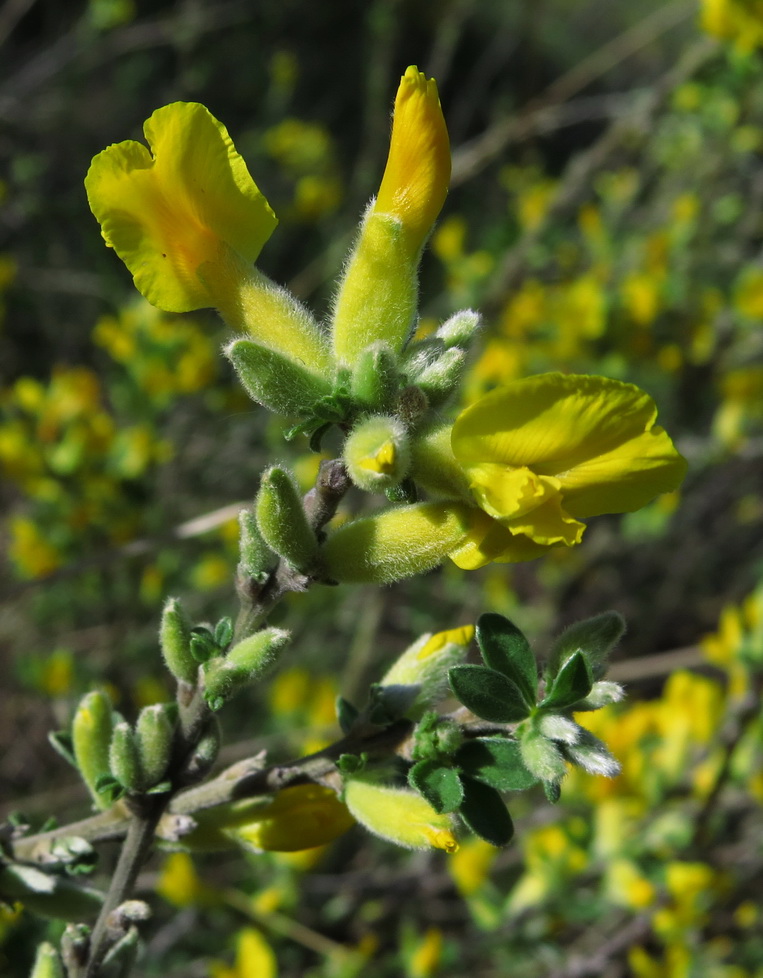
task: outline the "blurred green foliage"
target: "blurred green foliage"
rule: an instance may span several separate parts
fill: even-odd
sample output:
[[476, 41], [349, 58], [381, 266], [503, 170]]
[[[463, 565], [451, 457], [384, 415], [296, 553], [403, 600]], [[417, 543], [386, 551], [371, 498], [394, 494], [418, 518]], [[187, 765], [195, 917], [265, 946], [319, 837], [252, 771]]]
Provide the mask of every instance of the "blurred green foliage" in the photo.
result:
[[[334, 695], [351, 695], [419, 632], [471, 622], [485, 608], [510, 615], [539, 640], [576, 618], [615, 608], [629, 621], [622, 678], [634, 677], [630, 701], [595, 723], [625, 768], [614, 782], [571, 777], [556, 810], [534, 795], [517, 809], [520, 845], [499, 853], [469, 841], [454, 858], [402, 853], [352, 833], [327, 852], [198, 862], [173, 854], [144, 882], [164, 895], [144, 974], [352, 976], [372, 968], [374, 975], [615, 975], [744, 978], [763, 975], [758, 893], [763, 839], [759, 703], [763, 550], [763, 59], [763, 10], [740, 0], [625, 4], [564, 0], [530, 5], [502, 0], [179, 2], [30, 0], [0, 7], [0, 467], [6, 578], [0, 620], [8, 703], [0, 720], [0, 780], [34, 817], [46, 809], [83, 811], [44, 738], [96, 679], [111, 684], [120, 709], [168, 697], [155, 647], [159, 610], [166, 593], [188, 594], [197, 618], [234, 612], [235, 504], [252, 499], [265, 460], [287, 458], [308, 487], [318, 466], [301, 441], [289, 444], [236, 387], [217, 349], [227, 337], [213, 315], [169, 316], [139, 301], [87, 209], [81, 183], [91, 157], [109, 143], [133, 136], [155, 108], [176, 99], [202, 101], [224, 122], [282, 222], [259, 262], [267, 273], [322, 309], [358, 216], [381, 171], [395, 79], [412, 61], [437, 78], [455, 155], [452, 192], [424, 261], [422, 334], [464, 304], [483, 310], [487, 321], [483, 352], [473, 366], [470, 393], [547, 368], [596, 373], [636, 382], [651, 394], [692, 468], [684, 490], [624, 519], [606, 518], [590, 528], [583, 546], [534, 564], [485, 569], [468, 577], [453, 568], [383, 592], [314, 590], [285, 607], [303, 660], [277, 677], [267, 697], [231, 708], [228, 761], [266, 746], [283, 758], [315, 747], [332, 731]], [[27, 974], [33, 941], [57, 931], [11, 910], [0, 912], [0, 967], [11, 976]], [[726, 607], [717, 637], [697, 649]], [[695, 670], [665, 676], [679, 662]]]

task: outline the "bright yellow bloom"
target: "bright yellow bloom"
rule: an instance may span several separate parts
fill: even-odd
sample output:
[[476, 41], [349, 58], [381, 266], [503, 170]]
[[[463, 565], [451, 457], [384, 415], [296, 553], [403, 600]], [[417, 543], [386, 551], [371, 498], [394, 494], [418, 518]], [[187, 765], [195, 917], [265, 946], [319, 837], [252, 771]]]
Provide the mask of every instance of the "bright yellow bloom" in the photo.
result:
[[355, 823], [352, 815], [331, 789], [315, 784], [304, 784], [283, 789], [271, 800], [259, 798], [243, 800], [209, 810], [196, 816], [197, 828], [183, 840], [183, 844], [200, 851], [212, 851], [229, 848], [232, 842], [254, 851], [296, 852], [326, 844], [345, 832]]
[[373, 212], [394, 216], [400, 220], [412, 251], [417, 252], [426, 238], [444, 203], [450, 178], [451, 166], [449, 139], [439, 100], [436, 82], [428, 78], [414, 66], [409, 66], [402, 77], [395, 102], [389, 154]]
[[335, 353], [339, 361], [352, 366], [368, 346], [379, 341], [387, 342], [395, 351], [402, 349], [415, 327], [417, 296], [417, 268], [421, 249], [445, 201], [450, 175], [449, 141], [435, 83], [411, 65], [402, 77], [396, 98], [388, 160], [377, 197], [365, 215], [357, 242], [348, 264], [337, 295], [332, 333]]
[[278, 221], [251, 177], [242, 157], [237, 153], [225, 127], [201, 104], [177, 102], [156, 110], [143, 127], [150, 150], [132, 139], [109, 147], [94, 158], [85, 182], [91, 209], [101, 225], [103, 237], [132, 272], [137, 289], [153, 304], [169, 312], [185, 312], [221, 304], [220, 290], [237, 264], [254, 262]]
[[493, 561], [503, 562], [533, 559], [550, 546], [579, 544], [586, 526], [579, 520], [600, 514], [628, 512], [640, 508], [657, 495], [675, 489], [685, 475], [686, 464], [663, 429], [655, 425], [656, 407], [651, 398], [635, 386], [605, 378], [551, 373], [517, 381], [489, 393], [461, 413], [450, 432], [450, 451], [446, 442], [450, 429], [443, 428], [414, 449], [413, 477], [443, 496], [453, 495], [462, 500], [468, 493], [473, 506], [468, 537], [449, 554], [460, 567], [472, 569]]
[[454, 854], [458, 849], [458, 843], [453, 833], [450, 815], [437, 813], [423, 797], [407, 789], [393, 787], [353, 778], [346, 783], [345, 800], [352, 815], [366, 828], [375, 835], [406, 848], [417, 849], [441, 849]]

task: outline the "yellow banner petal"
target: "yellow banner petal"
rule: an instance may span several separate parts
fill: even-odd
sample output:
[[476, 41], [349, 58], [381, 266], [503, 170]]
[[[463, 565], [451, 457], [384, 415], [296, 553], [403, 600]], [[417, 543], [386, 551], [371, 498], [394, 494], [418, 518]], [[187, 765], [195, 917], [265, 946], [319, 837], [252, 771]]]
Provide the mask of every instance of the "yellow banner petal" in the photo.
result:
[[[249, 174], [245, 162], [236, 151], [225, 127], [200, 104], [177, 102], [156, 110], [143, 127], [151, 153], [140, 143], [129, 141], [112, 145], [94, 158], [85, 182], [91, 209], [101, 225], [103, 237], [132, 271], [137, 289], [152, 303], [167, 311], [182, 312], [218, 305], [214, 287], [215, 267], [220, 267], [226, 280], [237, 261], [254, 262], [278, 221]], [[197, 272], [204, 265], [204, 282]]]

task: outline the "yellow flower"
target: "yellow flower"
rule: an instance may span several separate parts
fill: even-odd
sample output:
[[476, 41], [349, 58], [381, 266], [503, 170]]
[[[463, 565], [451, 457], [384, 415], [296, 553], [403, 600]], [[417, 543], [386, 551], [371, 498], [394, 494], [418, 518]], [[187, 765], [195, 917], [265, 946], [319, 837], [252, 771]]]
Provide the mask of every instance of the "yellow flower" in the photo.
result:
[[418, 252], [443, 206], [447, 193], [451, 168], [449, 140], [434, 79], [429, 79], [414, 66], [409, 66], [401, 79], [395, 102], [389, 154], [373, 212], [390, 215], [400, 220], [411, 251]]
[[468, 537], [449, 554], [459, 567], [473, 569], [494, 560], [503, 562], [533, 559], [550, 546], [578, 544], [585, 528], [580, 519], [602, 514], [636, 511], [660, 493], [675, 490], [685, 474], [686, 464], [663, 429], [655, 425], [656, 408], [651, 398], [635, 386], [602, 377], [550, 374], [524, 379], [494, 390], [463, 411], [452, 427], [450, 455], [445, 441], [449, 429], [442, 429], [414, 449], [413, 477], [437, 492], [463, 500], [468, 492], [473, 506]]
[[417, 299], [417, 268], [421, 249], [445, 200], [450, 176], [449, 140], [438, 97], [436, 83], [412, 66], [408, 68], [401, 80], [396, 99], [388, 160], [376, 200], [372, 202], [363, 220], [360, 233], [337, 294], [333, 319], [333, 346], [338, 360], [350, 366], [355, 365], [365, 349], [375, 342], [385, 341], [396, 351], [402, 349], [415, 327]]
[[352, 815], [331, 789], [315, 784], [304, 784], [283, 789], [271, 800], [259, 798], [242, 800], [198, 814], [196, 830], [184, 838], [184, 844], [201, 851], [212, 851], [229, 848], [232, 842], [254, 851], [296, 852], [326, 844], [345, 832], [355, 823]]
[[156, 110], [143, 127], [150, 150], [133, 140], [111, 145], [93, 159], [85, 184], [91, 209], [101, 225], [103, 237], [133, 273], [136, 287], [151, 303], [169, 312], [184, 312], [222, 304], [218, 290], [230, 276], [229, 266], [254, 262], [278, 221], [251, 177], [242, 157], [237, 153], [225, 127], [201, 104], [177, 102]]
[[422, 796], [406, 789], [397, 788], [357, 779], [347, 781], [345, 792], [345, 801], [352, 815], [368, 830], [381, 838], [410, 849], [442, 849], [449, 853], [457, 852], [459, 845], [453, 833], [450, 816], [437, 813]]

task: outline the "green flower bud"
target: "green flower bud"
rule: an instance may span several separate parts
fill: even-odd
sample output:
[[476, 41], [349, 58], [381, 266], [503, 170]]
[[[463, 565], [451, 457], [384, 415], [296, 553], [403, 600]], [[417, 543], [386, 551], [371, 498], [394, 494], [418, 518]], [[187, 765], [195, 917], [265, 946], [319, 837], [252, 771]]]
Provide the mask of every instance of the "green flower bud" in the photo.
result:
[[467, 354], [465, 350], [457, 347], [452, 347], [444, 352], [440, 357], [422, 369], [418, 375], [410, 378], [426, 395], [430, 406], [437, 407], [441, 405], [451, 396], [455, 394], [461, 381], [466, 363]]
[[366, 491], [381, 493], [397, 485], [407, 476], [410, 465], [409, 439], [402, 423], [392, 416], [372, 416], [363, 420], [355, 427], [346, 440], [344, 451], [344, 458], [348, 473], [355, 484]]
[[205, 690], [205, 699], [212, 709], [217, 709], [249, 683], [259, 677], [272, 664], [289, 639], [291, 633], [277, 628], [265, 628], [244, 639], [231, 649], [227, 656], [214, 658], [203, 667]]
[[310, 574], [316, 570], [319, 557], [319, 548], [315, 534], [308, 522], [301, 495], [294, 478], [287, 470], [279, 467], [272, 467], [264, 473], [255, 503], [255, 510], [258, 527], [264, 540], [271, 549], [302, 573]]
[[224, 351], [234, 367], [247, 393], [257, 402], [277, 414], [300, 417], [309, 416], [316, 401], [332, 392], [326, 376], [313, 373], [293, 360], [267, 347], [246, 339], [238, 339], [229, 344]]
[[99, 792], [96, 787], [99, 778], [109, 773], [109, 746], [112, 734], [112, 703], [103, 691], [93, 691], [85, 696], [80, 702], [74, 716], [72, 727], [72, 745], [77, 766], [97, 807], [101, 809], [107, 809], [110, 803], [108, 796]]
[[122, 721], [116, 724], [113, 730], [109, 753], [109, 763], [112, 774], [128, 792], [139, 792], [144, 788], [145, 782], [137, 739], [133, 730], [127, 722]]
[[468, 506], [452, 503], [423, 503], [402, 506], [345, 524], [332, 534], [323, 547], [323, 560], [329, 577], [340, 582], [388, 584], [413, 575], [427, 572], [436, 566], [461, 543], [467, 532], [470, 511]]
[[276, 562], [275, 556], [263, 539], [258, 527], [255, 514], [250, 509], [243, 509], [239, 514], [239, 524], [240, 528], [239, 547], [240, 556], [239, 571], [244, 576], [258, 580], [265, 577]]
[[520, 739], [520, 751], [522, 760], [529, 772], [540, 780], [547, 782], [560, 782], [566, 773], [566, 766], [564, 758], [556, 744], [548, 739], [538, 730], [529, 727], [522, 735]]
[[136, 725], [136, 736], [138, 745], [141, 769], [144, 777], [146, 787], [150, 787], [160, 782], [169, 764], [172, 750], [175, 726], [175, 710], [172, 704], [154, 704], [144, 708], [139, 715]]
[[160, 628], [160, 644], [163, 657], [169, 670], [177, 680], [193, 685], [196, 681], [198, 665], [190, 651], [191, 633], [191, 624], [178, 598], [169, 598], [164, 606]]
[[399, 376], [396, 356], [388, 345], [379, 341], [369, 347], [361, 353], [352, 371], [350, 386], [352, 396], [354, 400], [371, 409], [378, 410], [388, 409], [395, 399], [399, 385]]
[[418, 255], [412, 257], [406, 247], [406, 237], [403, 222], [394, 216], [369, 210], [363, 219], [359, 236], [346, 268], [338, 293], [334, 311], [333, 340], [335, 354], [339, 362], [351, 366], [356, 365], [367, 348], [380, 341], [387, 343], [394, 352], [399, 352], [410, 337], [416, 316]]
[[48, 942], [44, 942], [38, 946], [36, 957], [30, 977], [31, 978], [66, 978], [62, 962], [54, 946]]
[[457, 312], [439, 327], [435, 334], [444, 344], [446, 348], [457, 347], [467, 348], [475, 338], [481, 326], [481, 318], [478, 312], [468, 309]]

